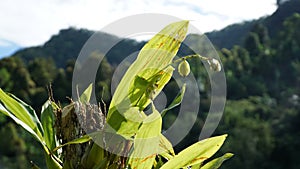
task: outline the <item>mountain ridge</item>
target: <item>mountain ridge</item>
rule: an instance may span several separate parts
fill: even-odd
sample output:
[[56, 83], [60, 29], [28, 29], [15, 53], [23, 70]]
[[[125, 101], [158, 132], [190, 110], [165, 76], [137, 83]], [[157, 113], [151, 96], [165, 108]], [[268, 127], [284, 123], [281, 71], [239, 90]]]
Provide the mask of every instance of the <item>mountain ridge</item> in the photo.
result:
[[242, 46], [246, 36], [250, 33], [252, 28], [257, 24], [261, 24], [266, 27], [269, 31], [270, 38], [273, 38], [280, 29], [282, 29], [283, 25], [283, 21], [294, 13], [300, 13], [300, 0], [290, 0], [280, 3], [282, 4], [278, 4], [278, 8], [276, 9], [274, 13], [268, 16], [264, 16], [258, 19], [250, 21], [246, 21], [242, 23], [238, 23], [230, 25], [218, 31], [213, 31], [205, 34], [207, 35], [207, 36], [215, 46], [221, 49], [221, 48], [225, 48], [229, 49], [233, 47], [234, 45], [238, 45]]
[[[271, 38], [281, 29], [283, 20], [295, 12], [300, 12], [300, 0], [290, 0], [278, 6], [278, 9], [271, 15], [262, 17], [256, 20], [248, 21], [241, 23], [232, 24], [221, 30], [210, 32], [205, 34], [215, 47], [220, 49], [224, 48], [231, 49], [235, 45], [243, 46], [244, 41], [247, 36], [255, 25], [260, 24], [264, 25], [269, 30], [269, 34]], [[12, 55], [22, 58], [25, 62], [25, 63], [37, 57], [52, 57], [58, 67], [64, 67], [67, 60], [76, 59], [81, 49], [85, 43], [95, 32], [87, 29], [77, 29], [70, 27], [71, 28], [59, 30], [59, 33], [53, 36], [44, 44], [39, 46], [26, 48], [19, 50]], [[113, 50], [107, 54], [108, 61], [112, 64], [118, 64], [128, 55], [140, 49], [146, 42], [140, 42], [130, 39], [121, 39], [117, 36], [101, 32], [97, 32], [101, 36], [105, 36], [108, 40], [118, 39], [119, 43], [115, 46]]]

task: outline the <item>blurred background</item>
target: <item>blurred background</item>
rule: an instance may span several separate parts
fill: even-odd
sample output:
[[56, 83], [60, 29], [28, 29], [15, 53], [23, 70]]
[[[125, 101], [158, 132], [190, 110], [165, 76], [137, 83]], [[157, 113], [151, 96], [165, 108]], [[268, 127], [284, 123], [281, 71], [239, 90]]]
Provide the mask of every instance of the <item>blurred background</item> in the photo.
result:
[[[225, 1], [217, 0], [188, 0], [138, 1], [130, 0], [126, 1], [116, 0], [112, 1], [82, 0], [47, 0], [43, 1], [31, 0], [26, 1], [16, 0], [1, 0], [0, 5], [0, 86], [3, 90], [14, 94], [32, 106], [38, 113], [43, 103], [48, 99], [47, 85], [51, 84], [55, 100], [63, 105], [69, 101], [66, 97], [71, 95], [71, 83], [74, 64], [79, 53], [86, 40], [94, 33], [106, 25], [123, 17], [148, 12], [152, 12], [166, 14], [193, 21], [196, 25], [209, 39], [215, 47], [222, 61], [227, 81], [227, 100], [224, 115], [214, 135], [229, 133], [228, 139], [218, 155], [228, 152], [235, 153], [234, 157], [223, 165], [223, 169], [251, 169], [255, 168], [264, 169], [300, 169], [300, 163], [297, 156], [300, 147], [300, 99], [300, 31], [300, 0], [229, 0]], [[43, 153], [37, 142], [20, 127], [16, 125], [8, 118], [0, 113], [0, 168], [29, 168], [31, 160], [40, 166], [44, 165]], [[111, 99], [110, 90], [111, 77], [117, 65], [127, 56], [140, 49], [147, 42], [134, 39], [120, 39], [120, 41], [106, 56], [99, 67], [95, 86], [98, 99], [102, 98], [108, 105]], [[190, 63], [194, 75], [199, 81], [201, 100], [197, 121], [189, 134], [174, 148], [178, 151], [197, 141], [200, 133], [199, 129], [204, 123], [210, 104], [210, 83], [205, 69], [200, 61], [194, 60]], [[164, 90], [169, 99], [174, 98], [178, 90], [176, 83], [172, 81]], [[202, 43], [200, 35], [191, 34], [185, 39], [199, 48], [206, 48]], [[164, 116], [164, 129], [168, 128], [176, 118], [178, 109]], [[182, 56], [194, 53], [188, 47], [183, 45], [180, 49], [178, 56]], [[121, 38], [107, 32], [102, 32], [101, 35], [109, 39]], [[183, 124], [189, 122], [189, 116], [186, 112], [186, 118], [181, 119]], [[95, 59], [104, 54], [99, 51], [94, 53]]]

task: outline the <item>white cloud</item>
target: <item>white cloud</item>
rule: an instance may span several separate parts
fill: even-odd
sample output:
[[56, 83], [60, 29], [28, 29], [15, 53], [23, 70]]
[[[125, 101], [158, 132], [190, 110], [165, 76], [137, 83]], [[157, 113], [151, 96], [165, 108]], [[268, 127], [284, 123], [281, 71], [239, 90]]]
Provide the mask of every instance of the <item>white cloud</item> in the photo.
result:
[[13, 45], [11, 42], [4, 40], [0, 39], [0, 47], [9, 47]]
[[126, 16], [148, 12], [162, 13], [172, 15], [184, 19], [192, 20], [204, 33], [216, 29], [220, 29], [230, 24], [246, 20], [258, 18], [267, 14], [271, 14], [275, 9], [275, 0], [211, 0], [133, 0], [129, 0], [125, 1], [121, 0], [104, 1], [94, 0], [8, 0], [1, 0], [0, 5], [0, 39], [6, 39], [14, 42], [22, 46], [40, 45], [49, 39], [51, 35], [58, 33], [60, 29], [72, 26], [82, 28], [86, 28], [94, 30], [99, 30], [104, 26], [116, 20]]

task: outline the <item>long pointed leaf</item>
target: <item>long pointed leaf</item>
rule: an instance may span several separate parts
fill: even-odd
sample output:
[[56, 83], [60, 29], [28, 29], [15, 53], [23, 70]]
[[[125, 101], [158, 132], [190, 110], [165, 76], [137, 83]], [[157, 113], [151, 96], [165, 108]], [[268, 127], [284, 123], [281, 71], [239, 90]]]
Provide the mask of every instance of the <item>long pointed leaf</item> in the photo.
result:
[[[0, 111], [4, 114], [12, 118], [16, 123], [20, 125], [34, 136], [44, 147], [45, 151], [47, 151], [47, 149], [45, 146], [44, 137], [43, 139], [42, 133], [39, 128], [40, 124], [40, 123], [36, 115], [32, 115], [24, 106], [25, 104], [21, 103], [8, 95], [1, 89], [0, 90]], [[32, 113], [34, 113], [33, 109], [31, 109]]]
[[134, 140], [134, 148], [133, 152], [130, 156], [129, 162], [128, 162], [131, 168], [142, 169], [151, 169], [154, 163], [157, 152], [158, 153], [159, 149], [159, 145], [160, 135], [162, 124], [162, 120], [160, 114], [155, 108], [153, 104], [152, 105], [152, 109], [153, 113], [146, 118], [145, 119], [141, 127], [138, 131]]
[[34, 111], [31, 107], [16, 97], [12, 95], [7, 95], [1, 88], [0, 91], [0, 112], [8, 116], [13, 119], [16, 123], [20, 125], [26, 130], [30, 133], [40, 142], [44, 149], [46, 154], [45, 157], [46, 157], [46, 161], [48, 168], [53, 169], [60, 169], [62, 168], [55, 158], [56, 157], [50, 153], [49, 149], [46, 144], [40, 128], [42, 129], [41, 124]]
[[[128, 95], [127, 90], [128, 92], [129, 86], [136, 76], [138, 76], [143, 70], [156, 69], [156, 71], [159, 71], [165, 68], [169, 65], [176, 54], [179, 48], [181, 43], [184, 39], [187, 31], [188, 21], [182, 21], [170, 24], [157, 34], [143, 47], [138, 56], [136, 60], [129, 68], [126, 73], [123, 77], [114, 94], [110, 107], [120, 104]], [[147, 79], [152, 76], [158, 72], [151, 72], [152, 73], [140, 77]]]
[[205, 160], [209, 158], [218, 151], [221, 146], [224, 142], [227, 135], [221, 135], [223, 136], [219, 136], [206, 139], [198, 142], [190, 146], [182, 151], [177, 155], [162, 166], [161, 169], [170, 169], [186, 167], [195, 164], [195, 162], [198, 163], [202, 162]]
[[54, 149], [56, 146], [57, 141], [56, 140], [54, 128], [54, 121], [55, 121], [53, 112], [52, 103], [50, 100], [47, 100], [42, 107], [41, 114], [41, 121], [43, 128], [44, 132], [44, 136], [45, 142], [47, 146], [50, 150]]
[[47, 168], [50, 169], [62, 169], [62, 167], [58, 161], [57, 162], [57, 158], [53, 158], [56, 156], [52, 155], [45, 154]]
[[168, 111], [174, 108], [179, 105], [180, 105], [181, 101], [182, 102], [185, 92], [186, 88], [186, 84], [184, 82], [184, 84], [181, 89], [181, 90], [177, 95], [170, 105], [165, 109], [162, 111], [161, 115], [163, 118], [166, 113]]
[[25, 108], [33, 118], [34, 123], [36, 123], [36, 126], [37, 124], [39, 130], [41, 131], [41, 132], [43, 136], [43, 128], [41, 123], [36, 113], [35, 112], [35, 111], [31, 106], [24, 102], [20, 99], [14, 95], [10, 93], [7, 94], [18, 102], [23, 106], [25, 107]]
[[105, 150], [101, 147], [95, 143], [93, 143], [93, 144], [90, 151], [89, 151], [86, 161], [85, 167], [88, 168], [97, 168], [96, 166], [100, 167], [100, 168], [107, 163], [107, 157], [105, 157]]
[[[25, 123], [16, 117], [11, 113], [0, 103], [0, 112], [6, 115], [16, 122], [18, 124], [24, 128], [26, 130], [33, 135], [35, 139], [36, 139], [42, 144], [46, 151], [48, 150], [44, 142], [37, 134], [34, 130]], [[48, 153], [50, 153], [49, 150]]]
[[[110, 126], [106, 128], [106, 131], [111, 132], [112, 132], [110, 127], [112, 127], [114, 129], [118, 129], [116, 132], [116, 133], [121, 135], [126, 138], [130, 140], [131, 136], [135, 135], [143, 120], [146, 116], [143, 111], [140, 111], [138, 107], [131, 107], [127, 109], [124, 109], [120, 108], [120, 109], [115, 111], [115, 113], [111, 115], [111, 118], [107, 120], [107, 124], [108, 122]], [[119, 112], [123, 112], [122, 114]]]
[[160, 141], [159, 146], [160, 150], [159, 151], [159, 155], [160, 155], [166, 159], [168, 160], [172, 159], [175, 155], [175, 153], [172, 145], [168, 139], [163, 135], [161, 133], [160, 137]]
[[87, 103], [91, 100], [90, 99], [92, 92], [93, 87], [92, 82], [85, 90], [80, 97], [80, 101], [83, 103]]
[[64, 144], [60, 145], [57, 147], [53, 149], [53, 153], [54, 152], [63, 147], [67, 145], [74, 144], [79, 144], [87, 142], [91, 140], [92, 139], [89, 135], [85, 135], [81, 137], [73, 140]]
[[234, 155], [231, 153], [228, 153], [224, 154], [224, 155], [209, 162], [199, 169], [217, 169], [221, 166], [223, 162], [231, 158]]
[[[113, 127], [116, 131], [121, 130], [120, 128], [122, 123], [127, 121], [123, 113], [127, 111], [131, 107], [137, 106], [142, 110], [152, 101], [150, 100], [155, 98], [170, 79], [174, 69], [170, 65], [180, 46], [186, 35], [188, 25], [188, 21], [179, 21], [181, 22], [172, 23], [166, 27], [156, 35], [143, 47], [134, 63], [131, 65], [123, 77], [115, 92], [110, 105], [107, 118], [107, 123]], [[143, 79], [147, 82], [147, 87], [143, 88], [138, 88], [134, 82], [136, 78]], [[130, 134], [133, 136], [136, 131]], [[124, 112], [120, 111], [120, 109], [125, 110]], [[118, 125], [114, 124], [118, 121]], [[148, 96], [152, 95], [152, 97]]]

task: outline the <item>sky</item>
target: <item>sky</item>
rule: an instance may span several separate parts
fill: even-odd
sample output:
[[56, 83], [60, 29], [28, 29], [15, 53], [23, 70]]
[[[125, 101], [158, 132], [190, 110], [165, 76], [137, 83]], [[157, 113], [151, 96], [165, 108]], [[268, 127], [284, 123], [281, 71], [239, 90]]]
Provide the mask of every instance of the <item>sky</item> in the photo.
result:
[[257, 19], [263, 16], [272, 14], [276, 9], [276, 0], [106, 0], [108, 1], [100, 0], [0, 0], [0, 57], [21, 47], [27, 47], [41, 45], [51, 38], [51, 36], [58, 33], [62, 29], [70, 27], [85, 28], [92, 30], [100, 30], [105, 26], [121, 18], [135, 14], [152, 13], [158, 13], [171, 15], [180, 18], [195, 21], [202, 24], [196, 27], [202, 32], [207, 32], [215, 30], [219, 30], [231, 24], [250, 20]]

